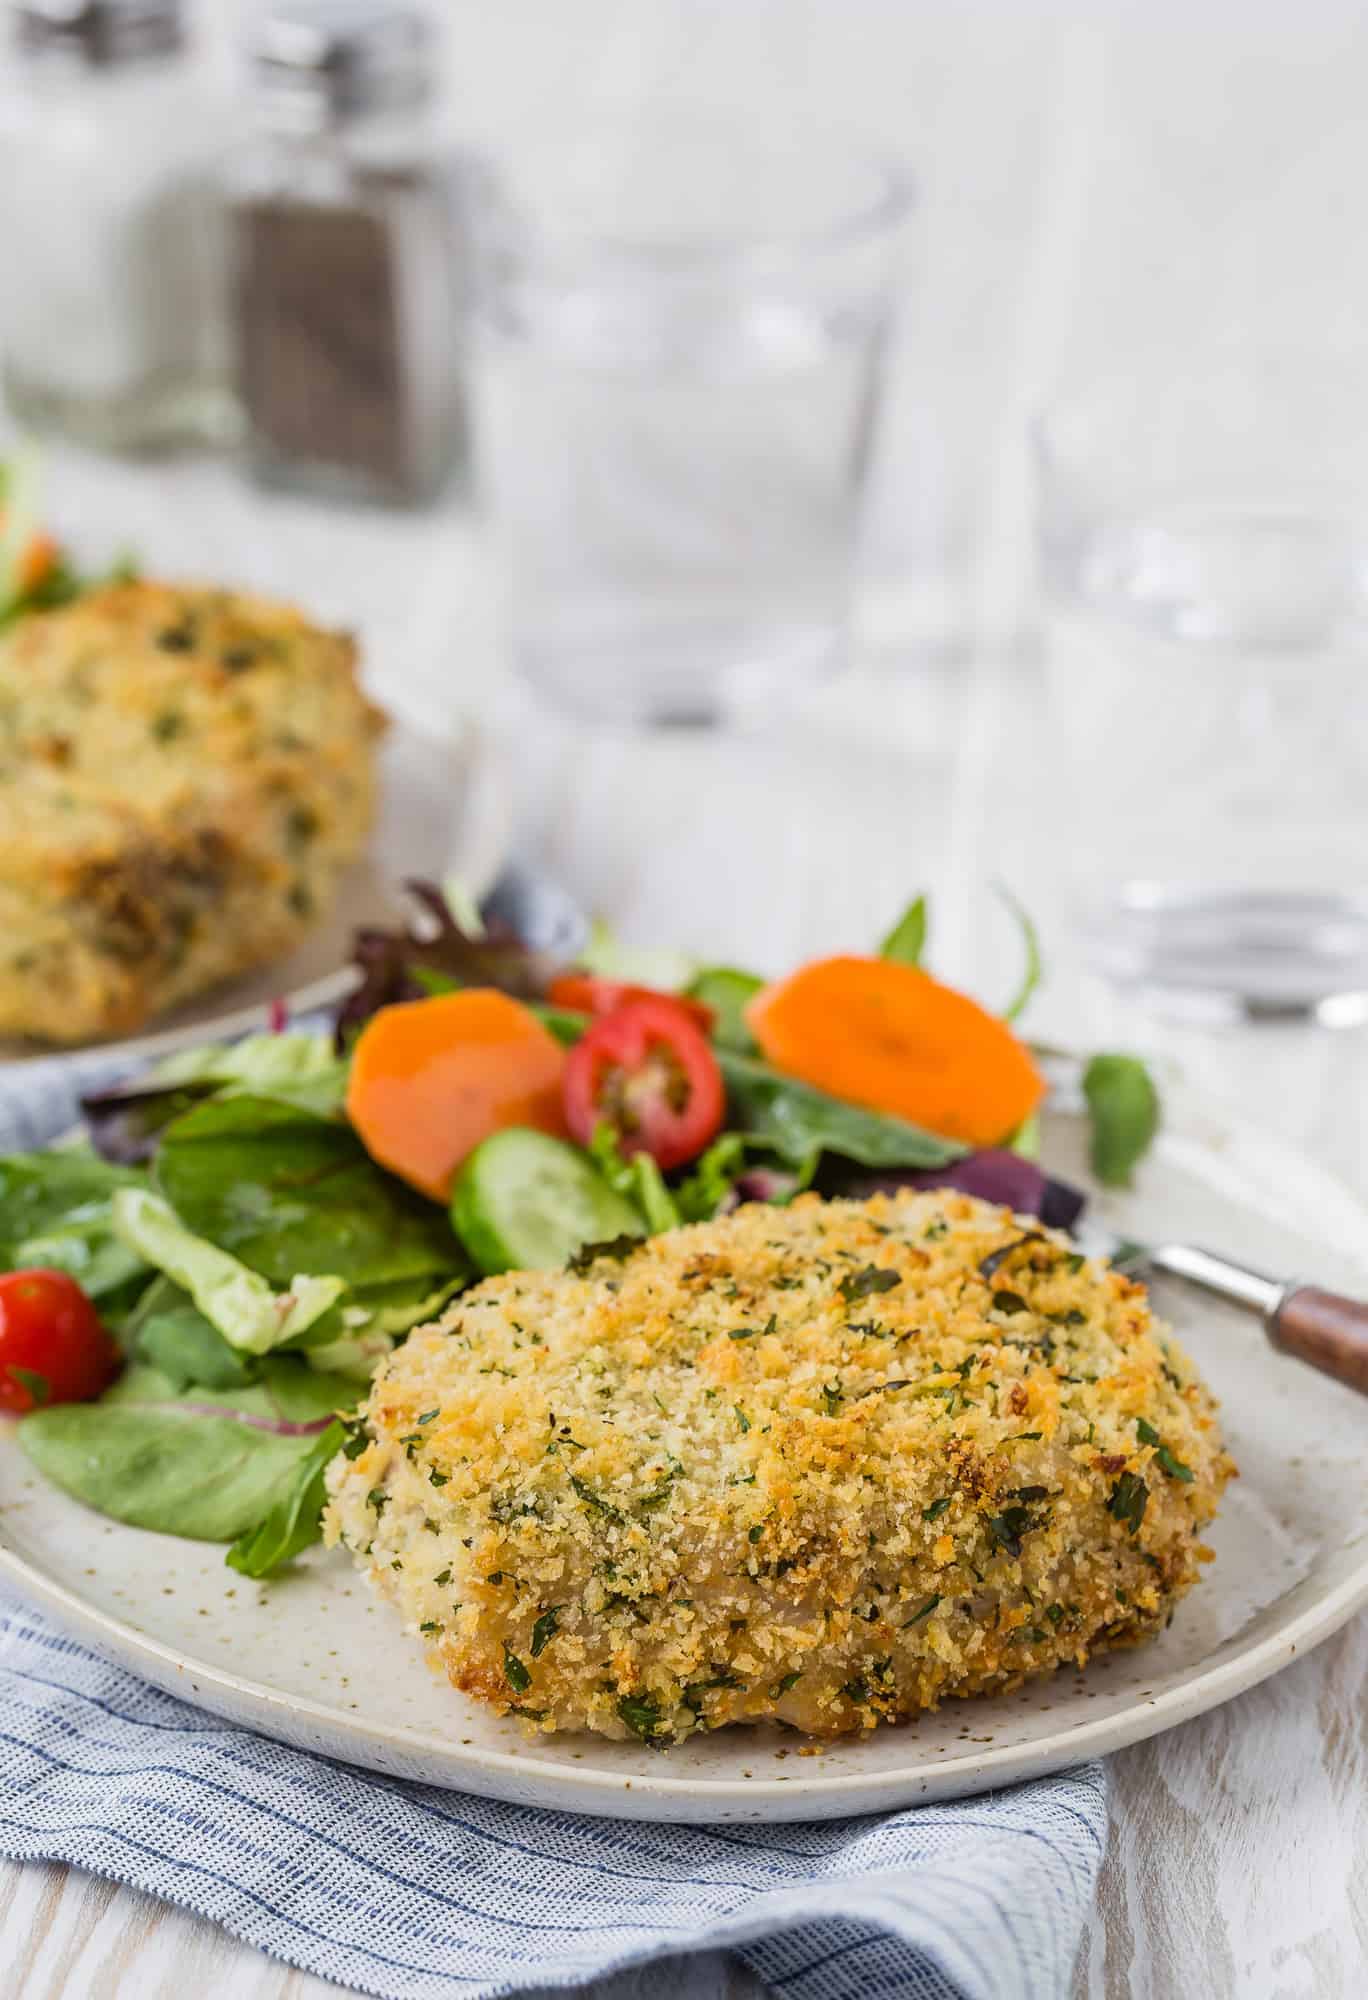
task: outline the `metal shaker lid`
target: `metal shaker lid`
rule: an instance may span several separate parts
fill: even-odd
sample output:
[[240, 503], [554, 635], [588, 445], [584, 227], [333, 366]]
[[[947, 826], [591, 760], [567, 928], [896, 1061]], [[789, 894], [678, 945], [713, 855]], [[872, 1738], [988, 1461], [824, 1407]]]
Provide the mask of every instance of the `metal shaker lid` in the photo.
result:
[[181, 0], [20, 0], [14, 13], [19, 51], [30, 55], [58, 52], [93, 65], [115, 65], [173, 52], [183, 44], [183, 26]]
[[433, 40], [428, 18], [420, 8], [400, 0], [271, 0], [257, 21], [249, 44], [255, 80], [271, 118], [289, 129], [309, 131], [377, 112], [417, 107], [430, 96], [433, 84]]

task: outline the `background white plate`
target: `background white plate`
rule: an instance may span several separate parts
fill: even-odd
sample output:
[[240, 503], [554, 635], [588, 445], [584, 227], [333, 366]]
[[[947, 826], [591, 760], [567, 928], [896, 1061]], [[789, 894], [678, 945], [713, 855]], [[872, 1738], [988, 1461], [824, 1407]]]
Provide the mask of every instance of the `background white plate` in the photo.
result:
[[[440, 735], [395, 719], [378, 752], [379, 804], [376, 828], [365, 854], [344, 874], [332, 909], [291, 954], [258, 971], [216, 988], [167, 1016], [153, 1032], [130, 1039], [86, 1046], [127, 1057], [130, 1068], [191, 1042], [229, 1037], [259, 1027], [272, 1000], [285, 997], [296, 1011], [329, 1003], [346, 987], [353, 931], [361, 924], [391, 920], [400, 908], [399, 884], [409, 875], [440, 879], [453, 868], [473, 895], [484, 896], [503, 862], [507, 843], [507, 798], [488, 781], [489, 763], [477, 755], [473, 728], [466, 724]], [[45, 1043], [0, 1038], [0, 1067], [64, 1053]]]
[[[1001, 1701], [950, 1702], [938, 1713], [811, 1756], [793, 1734], [728, 1730], [663, 1753], [576, 1736], [527, 1739], [518, 1723], [497, 1721], [429, 1675], [417, 1646], [339, 1554], [313, 1550], [291, 1573], [257, 1586], [225, 1570], [219, 1550], [109, 1524], [47, 1487], [24, 1461], [11, 1430], [0, 1437], [0, 1573], [79, 1633], [155, 1683], [200, 1706], [303, 1747], [390, 1773], [522, 1802], [640, 1818], [713, 1821], [838, 1816], [959, 1794], [1049, 1771], [1150, 1735], [1232, 1697], [1325, 1637], [1368, 1600], [1367, 1402], [1271, 1350], [1254, 1321], [1175, 1286], [1159, 1301], [1221, 1398], [1229, 1441], [1241, 1468], [1210, 1537], [1219, 1557], [1159, 1642], [1034, 1684]], [[1099, 1214], [1125, 1232], [1203, 1240], [1280, 1272], [1299, 1271], [1352, 1290], [1368, 1282], [1368, 1210], [1296, 1152], [1179, 1097], [1136, 1194], [1099, 1200]], [[1082, 1129], [1073, 1116], [1047, 1120], [1047, 1158], [1056, 1169], [1081, 1179]]]

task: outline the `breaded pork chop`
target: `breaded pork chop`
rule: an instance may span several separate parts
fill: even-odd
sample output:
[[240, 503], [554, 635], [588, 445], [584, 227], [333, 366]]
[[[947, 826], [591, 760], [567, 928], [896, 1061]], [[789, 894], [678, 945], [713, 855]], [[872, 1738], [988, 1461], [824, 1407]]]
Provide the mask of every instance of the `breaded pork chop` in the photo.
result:
[[132, 582], [91, 592], [64, 609], [26, 618], [0, 643], [0, 1032], [68, 1042], [137, 1029], [157, 1012], [286, 952], [328, 903], [341, 867], [355, 856], [372, 820], [373, 744], [382, 720], [356, 684], [354, 647], [348, 636], [318, 629], [289, 607], [219, 590]]
[[785, 1210], [755, 1205], [596, 1260], [585, 1273], [515, 1273], [482, 1283], [390, 1357], [371, 1389], [359, 1454], [333, 1461], [325, 1537], [345, 1543], [459, 1689], [540, 1724], [666, 1742], [729, 1723], [774, 1716], [819, 1736], [868, 1728], [958, 1695], [988, 1692], [1160, 1629], [1207, 1554], [1199, 1539], [1231, 1472], [1205, 1387], [1150, 1313], [1144, 1289], [1011, 1212], [944, 1191], [846, 1202], [804, 1197]]

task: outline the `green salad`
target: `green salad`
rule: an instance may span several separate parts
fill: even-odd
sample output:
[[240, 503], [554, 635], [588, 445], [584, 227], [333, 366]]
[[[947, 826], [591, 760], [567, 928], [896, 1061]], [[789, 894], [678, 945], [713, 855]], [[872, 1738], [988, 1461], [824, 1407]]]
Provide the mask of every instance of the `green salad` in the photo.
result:
[[[555, 967], [505, 929], [485, 928], [427, 885], [415, 885], [423, 922], [357, 938], [358, 983], [335, 1019], [181, 1053], [127, 1084], [87, 1099], [81, 1139], [0, 1163], [0, 1407], [19, 1416], [19, 1444], [51, 1482], [96, 1511], [137, 1527], [228, 1544], [227, 1563], [249, 1577], [266, 1577], [317, 1538], [328, 1462], [360, 1445], [355, 1413], [383, 1357], [473, 1282], [509, 1269], [575, 1268], [589, 1253], [720, 1214], [739, 1203], [949, 1184], [1067, 1228], [1084, 1200], [1034, 1159], [1045, 1079], [1012, 1025], [922, 972], [926, 905], [914, 903], [876, 955], [819, 961], [773, 983], [732, 967], [689, 967], [675, 988], [626, 981], [599, 967]], [[1124, 1182], [1155, 1133], [1159, 1100], [1136, 1059], [1108, 1053], [1082, 1071], [1099, 1177]], [[1027, 997], [1040, 966], [1030, 928]]]

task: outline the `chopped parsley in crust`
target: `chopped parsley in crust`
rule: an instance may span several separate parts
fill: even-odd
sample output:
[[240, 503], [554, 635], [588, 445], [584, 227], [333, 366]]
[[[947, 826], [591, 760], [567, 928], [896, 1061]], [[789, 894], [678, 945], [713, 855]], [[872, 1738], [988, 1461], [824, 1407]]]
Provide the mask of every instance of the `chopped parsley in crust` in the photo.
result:
[[866, 1729], [959, 1695], [1010, 1690], [1027, 1677], [1160, 1630], [1208, 1555], [1199, 1538], [1232, 1471], [1205, 1387], [1150, 1311], [1144, 1288], [1004, 1210], [952, 1192], [742, 1208], [574, 1273], [514, 1273], [482, 1283], [387, 1360], [365, 1405], [365, 1449], [331, 1465], [325, 1538], [346, 1544], [458, 1689], [537, 1724], [663, 1744], [729, 1723], [773, 1717], [819, 1736]]
[[23, 618], [0, 641], [0, 1032], [67, 1042], [134, 1031], [155, 1014], [288, 951], [327, 908], [340, 869], [357, 854], [372, 821], [373, 745], [382, 721], [357, 684], [352, 640], [313, 625], [288, 606], [221, 590], [138, 582], [91, 591], [65, 608]]

